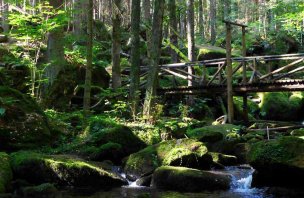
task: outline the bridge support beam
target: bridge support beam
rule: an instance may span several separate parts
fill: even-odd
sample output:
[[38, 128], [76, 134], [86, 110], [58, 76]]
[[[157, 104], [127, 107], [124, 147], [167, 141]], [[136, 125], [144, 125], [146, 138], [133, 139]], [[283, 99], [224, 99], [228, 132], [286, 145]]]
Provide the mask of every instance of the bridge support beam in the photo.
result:
[[233, 99], [233, 93], [232, 80], [232, 76], [233, 72], [232, 69], [231, 50], [231, 23], [227, 22], [226, 23], [226, 51], [227, 71], [227, 97], [228, 115], [228, 122], [233, 124], [234, 118]]

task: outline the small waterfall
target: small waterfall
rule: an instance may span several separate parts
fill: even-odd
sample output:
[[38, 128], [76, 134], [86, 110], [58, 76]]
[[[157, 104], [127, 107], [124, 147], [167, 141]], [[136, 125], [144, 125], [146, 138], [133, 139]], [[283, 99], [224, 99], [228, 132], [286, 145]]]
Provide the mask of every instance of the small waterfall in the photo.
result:
[[239, 167], [227, 167], [226, 169], [232, 176], [231, 190], [237, 192], [246, 192], [252, 190], [251, 187], [252, 179], [252, 175], [254, 171], [254, 169], [248, 166], [243, 166]]
[[119, 175], [123, 178], [128, 182], [128, 186], [126, 187], [137, 188], [142, 187], [138, 185], [137, 184], [137, 180], [135, 181], [131, 181], [129, 180], [124, 172], [122, 172], [121, 167], [115, 166], [113, 168], [112, 166], [112, 171]]

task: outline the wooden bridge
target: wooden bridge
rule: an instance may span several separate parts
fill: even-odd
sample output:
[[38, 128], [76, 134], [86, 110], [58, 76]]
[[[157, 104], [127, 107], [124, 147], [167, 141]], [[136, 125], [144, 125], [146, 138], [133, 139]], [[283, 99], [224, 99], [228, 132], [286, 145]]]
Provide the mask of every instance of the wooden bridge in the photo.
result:
[[[237, 95], [241, 96], [251, 92], [267, 92], [290, 91], [304, 91], [304, 72], [304, 53], [302, 54], [290, 54], [266, 56], [240, 57], [231, 59], [233, 66], [231, 80], [232, 78], [232, 87], [233, 95]], [[158, 93], [166, 95], [179, 94], [191, 95], [202, 94], [222, 94], [227, 92], [227, 62], [225, 57], [221, 59], [218, 59], [202, 61], [190, 63], [183, 63], [163, 65], [160, 66], [160, 75], [165, 76], [174, 76], [174, 78], [180, 78], [185, 80], [192, 81], [193, 86], [181, 86], [163, 87], [158, 89]], [[185, 69], [188, 67], [195, 67], [202, 71], [202, 75], [198, 76], [199, 75], [189, 74]], [[282, 66], [283, 62], [290, 62]], [[210, 70], [214, 70], [211, 74]], [[278, 63], [275, 66], [274, 63]], [[277, 67], [274, 69], [271, 67]]]

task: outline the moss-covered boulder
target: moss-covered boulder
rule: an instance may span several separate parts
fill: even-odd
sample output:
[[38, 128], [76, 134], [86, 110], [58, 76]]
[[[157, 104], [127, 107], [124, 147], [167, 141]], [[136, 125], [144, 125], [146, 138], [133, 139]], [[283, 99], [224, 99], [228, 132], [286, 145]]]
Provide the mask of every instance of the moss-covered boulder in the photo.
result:
[[126, 173], [130, 178], [137, 179], [144, 175], [148, 173], [152, 173], [157, 167], [162, 166], [168, 165], [175, 166], [183, 166], [187, 167], [205, 169], [209, 169], [212, 162], [212, 159], [210, 155], [208, 155], [208, 151], [205, 145], [202, 143], [192, 139], [181, 139], [175, 140], [165, 141], [155, 145], [149, 146], [142, 150], [136, 153], [130, 155], [125, 165], [124, 169]]
[[111, 126], [106, 126], [103, 120], [101, 120], [91, 122], [89, 128], [86, 130], [88, 131], [80, 145], [77, 145], [79, 151], [78, 153], [92, 160], [102, 161], [103, 160], [110, 160], [116, 163], [120, 163], [123, 158], [142, 149], [146, 146], [128, 127], [121, 125], [116, 124]]
[[7, 150], [27, 149], [36, 148], [40, 146], [49, 144], [52, 139], [52, 134], [46, 117], [43, 111], [39, 107], [37, 103], [30, 97], [18, 91], [4, 86], [0, 86], [0, 143], [0, 149]]
[[203, 142], [216, 142], [224, 139], [225, 138], [229, 138], [229, 134], [232, 133], [234, 133], [241, 129], [240, 128], [240, 127], [235, 125], [229, 124], [226, 124], [222, 125], [216, 125], [208, 126], [191, 130], [187, 131], [187, 133], [186, 133], [188, 137], [196, 139]]
[[237, 157], [232, 155], [227, 155], [219, 153], [213, 152], [208, 153], [211, 155], [214, 162], [221, 164], [225, 166], [229, 166], [236, 165], [238, 161], [237, 162]]
[[280, 93], [274, 92], [276, 93], [267, 93], [259, 94], [261, 99], [260, 107], [261, 113], [261, 114], [265, 119], [276, 120], [284, 120], [282, 121], [291, 120], [297, 120], [301, 119], [301, 109], [303, 105], [303, 99], [302, 95], [298, 93], [292, 93], [291, 97], [289, 93]]
[[14, 174], [16, 178], [23, 179], [33, 184], [39, 185], [42, 183], [55, 183], [58, 185], [66, 186], [83, 187], [89, 187], [103, 189], [108, 189], [114, 187], [118, 187], [122, 185], [126, 184], [126, 181], [117, 175], [106, 167], [104, 167], [101, 163], [85, 161], [81, 159], [71, 156], [56, 156], [46, 155], [30, 152], [19, 152], [11, 154], [11, 163]]
[[[72, 107], [78, 108], [82, 107], [83, 101], [83, 96], [84, 90], [82, 85], [84, 84], [85, 80], [85, 67], [81, 66], [69, 66], [63, 70], [58, 74], [57, 78], [50, 89], [47, 97], [44, 102], [48, 107], [60, 110], [61, 111], [68, 110]], [[100, 94], [101, 90], [109, 87], [110, 76], [106, 70], [103, 67], [97, 66], [93, 68], [92, 75], [92, 87], [91, 96], [92, 104], [96, 103], [101, 99], [97, 97], [93, 97], [97, 94]]]
[[304, 176], [304, 140], [296, 137], [282, 137], [276, 140], [268, 141], [263, 141], [252, 145], [251, 149], [248, 155], [248, 159], [250, 164], [257, 170], [254, 176], [253, 181], [253, 186], [273, 186], [294, 187], [303, 188], [303, 183], [302, 179]]
[[204, 171], [182, 167], [176, 167], [164, 166], [155, 170], [152, 181], [152, 186], [158, 189], [178, 191], [191, 192], [209, 191], [218, 190], [226, 190], [230, 188], [231, 177], [227, 174]]
[[6, 189], [10, 183], [12, 179], [13, 175], [12, 176], [12, 171], [10, 165], [10, 160], [9, 155], [8, 155], [5, 153], [0, 153], [0, 194], [6, 192]]

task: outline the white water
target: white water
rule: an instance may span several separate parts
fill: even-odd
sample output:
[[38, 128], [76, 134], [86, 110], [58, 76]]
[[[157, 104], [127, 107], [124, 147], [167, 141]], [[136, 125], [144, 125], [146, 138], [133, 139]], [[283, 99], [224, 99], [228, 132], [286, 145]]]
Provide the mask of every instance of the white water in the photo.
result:
[[124, 186], [126, 187], [135, 188], [142, 188], [142, 186], [137, 185], [137, 180], [135, 181], [131, 181], [127, 178], [125, 173], [121, 171], [121, 168], [119, 167], [113, 167], [112, 171], [116, 172], [118, 174], [128, 182], [128, 186]]

